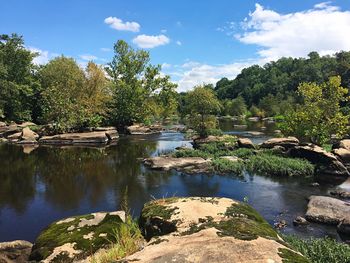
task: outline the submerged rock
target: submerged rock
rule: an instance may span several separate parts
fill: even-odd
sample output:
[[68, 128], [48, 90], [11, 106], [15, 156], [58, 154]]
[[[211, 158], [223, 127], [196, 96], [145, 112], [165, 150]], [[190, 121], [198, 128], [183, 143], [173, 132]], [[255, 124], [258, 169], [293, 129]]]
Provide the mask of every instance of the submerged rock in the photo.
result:
[[15, 240], [17, 241], [5, 242], [0, 243], [0, 262], [3, 263], [23, 263], [28, 262], [28, 259], [33, 245], [30, 242], [22, 240]]
[[312, 221], [320, 223], [331, 224], [336, 225], [345, 220], [350, 220], [350, 203], [337, 199], [329, 197], [323, 196], [310, 196], [306, 214], [306, 219]]
[[261, 148], [266, 148], [270, 149], [275, 147], [277, 146], [281, 146], [287, 149], [291, 148], [299, 144], [299, 140], [297, 138], [293, 137], [288, 137], [284, 138], [274, 138], [267, 140], [260, 145]]
[[304, 217], [300, 216], [299, 216], [295, 218], [293, 222], [294, 227], [295, 226], [304, 225], [308, 225], [309, 223]]
[[255, 146], [251, 140], [247, 138], [239, 138], [237, 141], [238, 147], [242, 148], [246, 148], [255, 149]]
[[42, 231], [36, 240], [32, 249], [29, 259], [32, 260], [44, 262], [74, 262], [88, 258], [93, 253], [99, 250], [107, 247], [111, 244], [110, 240], [114, 240], [115, 231], [118, 229], [118, 225], [122, 224], [125, 220], [125, 211], [115, 211], [117, 212], [104, 213], [106, 212], [93, 213], [88, 215], [71, 217], [55, 222]]
[[140, 223], [145, 230], [145, 234], [150, 240], [144, 249], [132, 255], [125, 258], [123, 262], [212, 262], [254, 262], [259, 263], [288, 261], [293, 259], [299, 262], [308, 262], [302, 255], [286, 247], [277, 233], [257, 212], [248, 205], [228, 198], [212, 198], [198, 197], [174, 198], [156, 200], [145, 204], [141, 214]]
[[210, 165], [211, 161], [209, 160], [204, 159], [200, 157], [183, 157], [179, 158], [163, 156], [159, 156], [161, 157], [156, 157], [148, 158], [144, 159], [144, 164], [148, 166], [152, 169], [164, 170], [168, 170], [172, 169], [195, 173], [198, 172], [203, 172], [207, 171]]
[[64, 145], [75, 145], [98, 144], [105, 144], [112, 140], [114, 140], [118, 138], [116, 130], [112, 131], [108, 130], [110, 131], [89, 132], [79, 133], [71, 133], [61, 134], [50, 136], [43, 136], [43, 137], [39, 139], [39, 143], [43, 144]]

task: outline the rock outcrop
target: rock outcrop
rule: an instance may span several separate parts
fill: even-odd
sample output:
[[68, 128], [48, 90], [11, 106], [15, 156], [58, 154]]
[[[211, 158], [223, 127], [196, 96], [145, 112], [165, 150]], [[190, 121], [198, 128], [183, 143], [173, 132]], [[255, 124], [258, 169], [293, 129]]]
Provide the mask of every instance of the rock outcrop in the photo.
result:
[[239, 138], [237, 141], [238, 147], [242, 148], [246, 148], [255, 149], [255, 147], [251, 140], [247, 138]]
[[285, 147], [283, 148], [288, 149], [296, 146], [299, 144], [299, 140], [297, 138], [293, 137], [288, 137], [284, 138], [273, 138], [268, 140], [264, 142], [259, 146], [262, 148], [266, 148], [270, 149], [275, 147], [278, 146]]
[[82, 145], [105, 144], [112, 140], [118, 139], [117, 130], [109, 130], [107, 131], [99, 131], [79, 133], [71, 133], [61, 134], [50, 136], [44, 136], [39, 139], [40, 144], [63, 145]]
[[163, 170], [168, 170], [172, 169], [189, 172], [190, 173], [194, 173], [203, 172], [207, 171], [210, 165], [211, 161], [209, 160], [204, 159], [200, 157], [183, 157], [179, 158], [164, 156], [161, 156], [157, 157], [153, 157], [144, 159], [144, 164], [148, 166], [152, 169]]
[[149, 241], [143, 250], [125, 258], [122, 262], [212, 262], [254, 262], [258, 263], [275, 262], [286, 262], [293, 259], [297, 262], [308, 262], [302, 255], [286, 247], [276, 232], [257, 212], [248, 205], [226, 198], [188, 197], [190, 198], [173, 198], [156, 200], [145, 204], [141, 215], [140, 222]]
[[310, 196], [306, 214], [305, 216], [307, 220], [316, 222], [321, 223], [337, 225], [343, 221], [343, 220], [347, 220], [348, 223], [350, 219], [350, 203], [337, 199], [331, 197], [321, 196]]
[[99, 250], [110, 246], [110, 240], [113, 240], [116, 229], [118, 229], [118, 225], [122, 224], [125, 220], [125, 211], [115, 211], [117, 212], [103, 213], [105, 212], [93, 213], [88, 215], [71, 217], [56, 222], [47, 227], [39, 236], [36, 240], [32, 249], [29, 259], [42, 262], [74, 262], [88, 258], [93, 253]]
[[28, 127], [26, 127], [22, 130], [20, 138], [18, 142], [20, 144], [36, 144], [39, 137], [39, 135], [33, 131]]
[[24, 263], [28, 262], [28, 259], [33, 245], [30, 242], [22, 240], [15, 240], [17, 241], [6, 242], [0, 243], [0, 262], [3, 263]]
[[163, 129], [162, 126], [158, 125], [144, 126], [146, 125], [139, 124], [135, 124], [131, 126], [129, 126], [126, 128], [127, 132], [131, 135], [142, 135], [157, 134], [161, 133]]

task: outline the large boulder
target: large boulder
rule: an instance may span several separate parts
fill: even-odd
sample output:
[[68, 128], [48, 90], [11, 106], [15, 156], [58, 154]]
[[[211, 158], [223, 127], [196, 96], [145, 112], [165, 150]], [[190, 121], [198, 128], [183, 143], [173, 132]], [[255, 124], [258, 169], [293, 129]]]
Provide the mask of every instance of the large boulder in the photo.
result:
[[133, 124], [135, 125], [128, 126], [126, 129], [129, 135], [142, 135], [157, 134], [161, 133], [163, 129], [163, 127], [159, 125], [155, 125], [147, 126], [140, 124]]
[[306, 214], [306, 219], [312, 221], [321, 223], [337, 225], [344, 220], [350, 220], [350, 203], [335, 198], [324, 196], [310, 196]]
[[344, 177], [348, 177], [349, 173], [347, 169], [338, 159], [335, 155], [326, 151], [322, 148], [316, 145], [310, 144], [305, 145], [301, 145], [293, 147], [289, 151], [289, 155], [292, 157], [302, 158], [307, 160], [316, 165], [319, 172], [323, 174], [339, 176]]
[[291, 148], [299, 144], [299, 140], [297, 138], [293, 137], [288, 137], [284, 138], [274, 138], [267, 140], [260, 145], [261, 148], [266, 148], [270, 149], [275, 147], [277, 146], [281, 146], [287, 149]]
[[22, 240], [15, 240], [17, 241], [6, 242], [0, 243], [0, 262], [3, 263], [23, 263], [28, 262], [28, 259], [33, 245], [30, 242]]
[[20, 140], [17, 142], [20, 144], [36, 144], [39, 137], [39, 135], [33, 131], [28, 127], [24, 127], [21, 133]]
[[[50, 136], [43, 136], [43, 137], [39, 139], [39, 143], [43, 144], [64, 145], [73, 145], [100, 144], [104, 144], [108, 143], [109, 139], [109, 138], [106, 133], [106, 131], [101, 131], [97, 132], [72, 133], [61, 134]], [[108, 131], [109, 134], [112, 131]]]
[[115, 236], [115, 231], [117, 231], [119, 226], [125, 221], [125, 211], [117, 211], [108, 213], [104, 212], [94, 213], [86, 215], [67, 218], [56, 222], [52, 224], [42, 231], [36, 240], [32, 249], [29, 260], [32, 260], [46, 262], [74, 262], [88, 258], [91, 254], [103, 249], [108, 248], [111, 244], [110, 240], [114, 240]]
[[161, 156], [159, 157], [153, 157], [144, 159], [144, 164], [148, 166], [152, 169], [163, 170], [168, 170], [172, 169], [184, 171], [191, 173], [203, 172], [207, 171], [210, 165], [211, 161], [209, 160], [204, 159], [200, 157], [185, 157], [177, 158], [165, 156]]
[[125, 258], [123, 262], [209, 262], [213, 263], [220, 262], [253, 262], [257, 263], [276, 262], [308, 262], [302, 255], [292, 250], [283, 244], [282, 240], [271, 226], [253, 209], [249, 205], [226, 198], [187, 197], [189, 198], [172, 198], [156, 200], [145, 204], [140, 219], [141, 224], [149, 241], [143, 250]]
[[331, 152], [334, 153], [348, 169], [349, 167], [350, 169], [350, 150], [343, 148], [337, 148], [339, 149], [335, 149]]
[[332, 147], [336, 148], [341, 148], [345, 149], [350, 150], [350, 139], [344, 139], [340, 141], [338, 141], [340, 142]]
[[253, 143], [250, 139], [246, 138], [239, 138], [237, 141], [238, 147], [243, 148], [247, 148], [254, 149], [255, 147]]

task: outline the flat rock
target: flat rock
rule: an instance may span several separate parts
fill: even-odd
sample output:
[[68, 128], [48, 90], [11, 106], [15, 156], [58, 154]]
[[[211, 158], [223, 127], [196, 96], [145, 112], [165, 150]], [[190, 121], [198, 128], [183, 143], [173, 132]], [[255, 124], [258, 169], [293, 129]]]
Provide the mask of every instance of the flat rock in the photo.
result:
[[141, 214], [140, 223], [145, 230], [150, 240], [143, 250], [125, 258], [122, 262], [185, 262], [248, 262], [263, 263], [270, 262], [281, 263], [291, 257], [299, 262], [308, 262], [302, 255], [291, 250], [282, 244], [281, 240], [277, 233], [257, 212], [248, 205], [228, 198], [211, 198], [199, 197], [177, 198], [172, 198], [156, 200], [145, 204]]
[[39, 139], [39, 143], [43, 144], [64, 145], [72, 145], [76, 144], [80, 145], [89, 144], [106, 144], [109, 140], [107, 136], [105, 131], [102, 131], [98, 132], [93, 132], [75, 133], [71, 133], [61, 134], [50, 136], [43, 136], [43, 137]]
[[339, 149], [335, 149], [331, 152], [333, 153], [337, 156], [346, 167], [350, 167], [350, 150], [343, 148], [337, 148]]
[[344, 220], [350, 220], [350, 203], [337, 199], [331, 197], [321, 196], [310, 196], [306, 214], [306, 219], [311, 221], [328, 224], [333, 224], [337, 225]]
[[255, 147], [251, 140], [247, 138], [239, 138], [237, 141], [238, 147], [243, 148], [247, 148], [254, 149]]
[[32, 249], [29, 259], [42, 262], [74, 262], [88, 258], [91, 254], [96, 252], [101, 249], [107, 248], [111, 244], [109, 240], [113, 240], [118, 225], [122, 224], [125, 220], [125, 211], [117, 211], [115, 212], [101, 212], [80, 216], [76, 216], [60, 220], [52, 224], [42, 231], [36, 240]]
[[31, 126], [36, 126], [36, 124], [32, 122], [24, 122], [22, 123], [17, 125], [18, 127], [23, 128]]
[[208, 167], [211, 162], [210, 160], [207, 160], [200, 157], [183, 157], [179, 158], [163, 156], [159, 156], [161, 157], [156, 157], [148, 158], [144, 159], [144, 164], [148, 166], [152, 169], [164, 170], [168, 170], [172, 169], [181, 170], [189, 172], [198, 172], [207, 170]]
[[22, 240], [15, 240], [17, 241], [5, 242], [0, 243], [0, 262], [3, 263], [23, 263], [28, 262], [28, 259], [33, 245], [30, 242]]
[[339, 144], [339, 148], [343, 148], [349, 150], [350, 150], [350, 139], [344, 139], [340, 141]]
[[163, 129], [162, 126], [158, 125], [155, 125], [147, 126], [139, 124], [134, 124], [136, 125], [129, 126], [126, 128], [128, 133], [131, 135], [144, 135], [153, 134], [157, 134], [161, 133]]
[[299, 144], [299, 140], [297, 138], [293, 137], [288, 137], [284, 138], [273, 138], [268, 140], [264, 142], [260, 145], [263, 148], [268, 148], [270, 149], [275, 147], [276, 146], [281, 146], [287, 149], [288, 149], [295, 146]]

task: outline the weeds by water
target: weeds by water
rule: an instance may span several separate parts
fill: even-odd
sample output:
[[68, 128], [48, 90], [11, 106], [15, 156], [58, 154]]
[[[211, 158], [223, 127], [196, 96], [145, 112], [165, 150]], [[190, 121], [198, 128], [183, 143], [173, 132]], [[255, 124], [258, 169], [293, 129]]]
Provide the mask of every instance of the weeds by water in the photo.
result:
[[313, 238], [304, 240], [295, 236], [289, 235], [284, 235], [283, 237], [285, 241], [289, 243], [296, 251], [298, 251], [306, 257], [313, 263], [350, 263], [350, 246], [345, 244], [340, 243], [335, 240], [328, 238]]
[[232, 173], [236, 175], [242, 175], [245, 168], [244, 163], [241, 161], [233, 161], [225, 159], [219, 158], [218, 159], [214, 159], [212, 162], [212, 167], [213, 171], [220, 173]]

